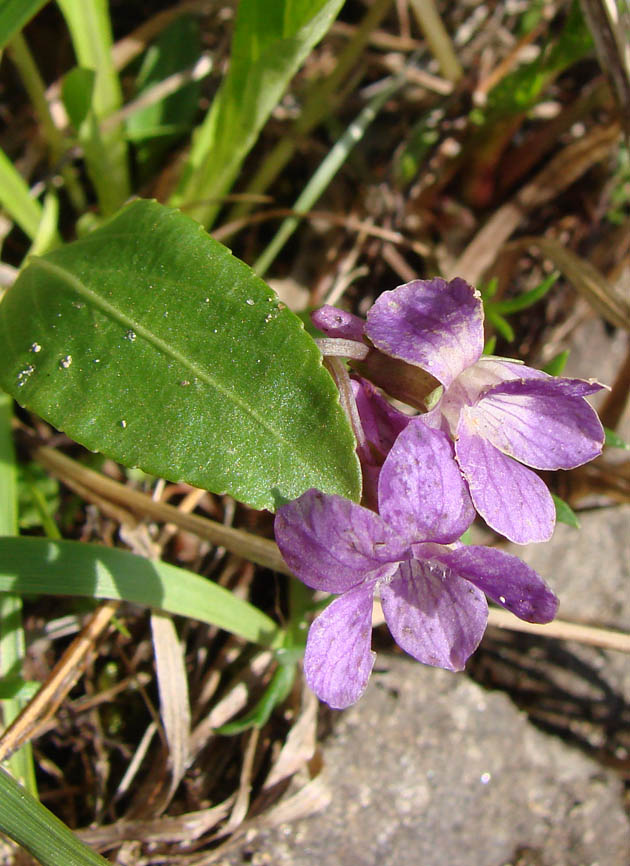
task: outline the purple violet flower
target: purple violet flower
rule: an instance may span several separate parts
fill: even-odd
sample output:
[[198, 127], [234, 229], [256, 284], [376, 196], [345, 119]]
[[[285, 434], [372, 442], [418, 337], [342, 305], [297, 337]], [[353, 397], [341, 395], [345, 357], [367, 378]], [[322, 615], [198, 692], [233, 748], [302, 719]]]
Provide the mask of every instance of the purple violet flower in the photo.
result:
[[[597, 382], [555, 377], [513, 361], [483, 355], [483, 307], [479, 293], [461, 278], [448, 282], [439, 278], [413, 281], [380, 295], [368, 313], [363, 332], [372, 346], [385, 355], [428, 372], [443, 386], [443, 393], [432, 411], [422, 416], [424, 422], [449, 433], [455, 444], [455, 455], [468, 485], [474, 506], [489, 526], [516, 543], [548, 541], [555, 526], [555, 506], [543, 479], [526, 467], [542, 470], [570, 469], [583, 464], [601, 454], [605, 434], [596, 413], [584, 398], [604, 387]], [[313, 315], [314, 323], [332, 337], [343, 336], [358, 340], [360, 319], [327, 306]]]
[[332, 707], [341, 709], [357, 701], [366, 687], [376, 656], [370, 651], [373, 594], [378, 591], [387, 625], [399, 646], [422, 663], [460, 671], [483, 637], [487, 619], [487, 603], [484, 594], [527, 621], [545, 623], [554, 618], [558, 601], [539, 575], [517, 558], [499, 550], [456, 543], [475, 517], [473, 505], [453, 454], [453, 446], [447, 435], [414, 418], [401, 431], [384, 461], [378, 480], [378, 514], [349, 500], [312, 489], [278, 510], [274, 525], [277, 543], [291, 570], [309, 587], [340, 595], [314, 621], [309, 631], [304, 662], [306, 680], [314, 692]]
[[362, 503], [373, 510], [378, 511], [378, 479], [382, 465], [397, 437], [411, 420], [411, 416], [407, 416], [393, 407], [377, 390], [370, 382], [359, 377], [353, 377], [350, 382], [362, 431], [362, 441], [357, 444], [357, 451], [362, 471]]

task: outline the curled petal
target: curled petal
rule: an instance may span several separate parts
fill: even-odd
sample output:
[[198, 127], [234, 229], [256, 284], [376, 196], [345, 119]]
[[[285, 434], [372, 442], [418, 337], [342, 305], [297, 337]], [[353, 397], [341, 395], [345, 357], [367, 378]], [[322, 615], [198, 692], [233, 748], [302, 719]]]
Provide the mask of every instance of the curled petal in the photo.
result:
[[445, 434], [426, 425], [421, 418], [413, 418], [399, 435], [382, 468], [379, 480], [379, 512], [385, 520], [410, 542], [427, 541], [449, 543], [461, 536], [475, 518], [474, 509], [459, 467], [455, 460], [452, 442]]
[[439, 409], [452, 434], [456, 433], [460, 413], [464, 406], [471, 406], [476, 404], [482, 394], [486, 393], [489, 389], [504, 382], [517, 378], [525, 379], [540, 378], [549, 378], [547, 374], [524, 365], [491, 356], [483, 356], [474, 364], [463, 371], [445, 392], [437, 408]]
[[454, 551], [443, 549], [438, 556], [439, 560], [450, 568], [458, 575], [474, 584], [494, 601], [524, 620], [537, 623], [546, 623], [551, 621], [557, 613], [558, 599], [544, 581], [532, 568], [516, 557], [496, 549], [479, 546], [464, 546]]
[[460, 421], [455, 449], [457, 458], [468, 484], [474, 506], [489, 526], [512, 541], [522, 544], [546, 541], [552, 536], [555, 523], [555, 507], [551, 496], [545, 484], [535, 473], [503, 454], [476, 432], [473, 421], [468, 417], [469, 409], [464, 409]]
[[404, 650], [422, 663], [455, 671], [463, 669], [468, 658], [477, 647], [483, 635], [487, 620], [487, 604], [484, 594], [469, 582], [462, 579], [437, 562], [413, 559], [400, 565], [399, 571], [389, 583], [380, 587], [381, 604], [387, 624], [397, 644]]
[[314, 325], [330, 337], [343, 338], [355, 341], [362, 342], [365, 322], [358, 316], [331, 305], [325, 305], [311, 314], [311, 319]]
[[598, 390], [603, 386], [578, 380], [548, 378], [544, 380], [514, 380], [491, 388], [469, 412], [478, 432], [502, 452], [534, 468], [552, 470], [573, 468], [591, 460], [602, 452], [604, 438], [604, 431], [595, 411], [583, 397]]
[[539, 379], [543, 380], [552, 378], [545, 372], [521, 363], [514, 359], [507, 359], [496, 356], [482, 356], [475, 366], [486, 381], [486, 386], [516, 379]]
[[340, 496], [324, 494], [312, 488], [297, 499], [278, 509], [274, 526], [276, 541], [285, 560], [297, 577], [310, 587], [333, 593], [341, 593], [361, 583], [372, 575], [383, 576], [395, 570], [395, 563], [405, 556], [406, 547], [380, 516]]
[[369, 587], [361, 586], [349, 591], [331, 603], [313, 622], [309, 631], [304, 660], [304, 670], [307, 683], [314, 693], [333, 708], [342, 709], [351, 705], [360, 698], [366, 687], [374, 664], [375, 654], [371, 651], [372, 611], [373, 585]]
[[416, 280], [380, 295], [368, 313], [365, 332], [373, 344], [384, 353], [419, 367], [430, 373], [446, 387], [465, 369], [476, 362], [481, 355], [483, 347], [483, 309], [479, 294], [464, 280], [457, 278], [449, 282], [439, 278], [427, 281]]

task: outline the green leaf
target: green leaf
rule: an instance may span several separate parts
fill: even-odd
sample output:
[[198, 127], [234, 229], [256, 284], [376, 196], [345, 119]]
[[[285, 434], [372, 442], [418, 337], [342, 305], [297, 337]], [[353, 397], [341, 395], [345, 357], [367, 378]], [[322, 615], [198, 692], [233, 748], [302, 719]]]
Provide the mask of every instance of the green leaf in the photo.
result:
[[17, 505], [18, 499], [17, 468], [12, 436], [11, 425], [13, 403], [9, 396], [0, 391], [0, 489], [3, 493], [0, 497], [0, 536], [16, 534], [18, 529], [18, 510]]
[[78, 131], [88, 115], [91, 106], [96, 74], [94, 70], [81, 67], [75, 67], [64, 76], [62, 84], [62, 99], [72, 125]]
[[3, 0], [0, 3], [0, 49], [2, 49], [13, 36], [18, 33], [39, 10], [46, 4], [47, 0]]
[[[198, 80], [187, 83], [178, 90], [154, 103], [136, 111], [128, 117], [126, 124], [127, 136], [136, 143], [136, 161], [143, 169], [144, 174], [157, 165], [157, 161], [178, 137], [190, 130], [197, 112], [201, 85]], [[145, 53], [136, 84], [136, 97], [145, 93], [163, 80], [192, 66], [199, 57], [202, 48], [199, 24], [190, 16], [184, 16], [171, 23]]]
[[111, 24], [107, 0], [56, 0], [71, 34], [75, 54], [80, 67], [94, 70], [95, 76], [90, 109], [85, 122], [79, 132], [89, 175], [97, 193], [102, 213], [108, 217], [129, 197], [130, 186], [126, 144], [122, 122], [109, 123], [107, 129], [101, 129], [99, 124], [120, 108], [122, 101], [122, 93], [117, 71], [113, 61]]
[[0, 768], [0, 830], [10, 838], [17, 842], [33, 855], [42, 866], [107, 866], [108, 862], [78, 839], [56, 816], [23, 789], [4, 769]]
[[494, 307], [490, 306], [486, 308], [486, 318], [506, 341], [511, 342], [515, 339], [515, 334], [513, 328], [503, 316], [495, 312]]
[[483, 355], [492, 355], [495, 351], [497, 340], [497, 336], [493, 335], [485, 342], [483, 350]]
[[628, 443], [613, 430], [604, 426], [605, 436], [605, 446], [625, 450], [630, 450], [630, 444]]
[[580, 523], [576, 514], [566, 502], [558, 496], [552, 493], [552, 496], [556, 510], [556, 518], [557, 522], [566, 524], [576, 529], [580, 529]]
[[527, 64], [520, 65], [512, 72], [503, 77], [497, 85], [489, 91], [486, 105], [481, 109], [474, 109], [477, 123], [495, 124], [499, 118], [514, 115], [531, 109], [540, 98], [542, 93], [554, 78], [567, 68], [593, 52], [593, 40], [580, 9], [579, 2], [573, 2], [566, 16], [562, 30], [555, 42], [548, 42], [542, 55]]
[[0, 592], [77, 596], [98, 599], [117, 599], [183, 616], [214, 625], [252, 642], [267, 646], [280, 644], [281, 637], [279, 629], [271, 619], [252, 605], [215, 583], [184, 569], [159, 561], [151, 561], [122, 550], [64, 540], [56, 541], [32, 537], [0, 537]]
[[[0, 536], [17, 534], [18, 506], [17, 462], [13, 443], [11, 423], [13, 403], [9, 396], [0, 391]], [[25, 656], [25, 640], [22, 622], [22, 599], [17, 595], [6, 593], [0, 596], [0, 677], [4, 685], [10, 679], [18, 679]], [[9, 758], [8, 766], [14, 776], [34, 795], [37, 790], [31, 744], [27, 743]], [[23, 708], [28, 697], [18, 690], [15, 694], [0, 694], [0, 721], [6, 727], [13, 721]]]
[[[305, 213], [310, 210], [326, 189], [352, 150], [361, 139], [386, 102], [406, 81], [404, 75], [400, 75], [372, 97], [368, 103], [351, 123], [320, 164], [305, 186], [292, 207], [295, 214]], [[295, 230], [299, 220], [297, 216], [292, 216], [285, 219], [271, 241], [253, 265], [259, 275], [264, 275], [268, 268]]]
[[43, 210], [39, 202], [31, 196], [27, 183], [4, 152], [0, 149], [0, 204], [32, 241], [37, 237], [43, 214]]
[[509, 315], [526, 309], [530, 307], [543, 297], [553, 287], [559, 276], [559, 272], [555, 271], [543, 280], [538, 286], [531, 290], [523, 293], [517, 297], [498, 301], [493, 301], [488, 305], [492, 310], [494, 314]]
[[41, 683], [37, 681], [26, 681], [20, 676], [9, 676], [0, 678], [0, 701], [4, 701], [17, 699], [25, 703], [33, 697], [41, 687]]
[[213, 202], [200, 203], [187, 211], [201, 222], [210, 225], [220, 207], [216, 200], [229, 190], [245, 157], [255, 142], [262, 127], [281, 98], [290, 80], [313, 47], [325, 34], [343, 4], [342, 0], [248, 0], [240, 0], [233, 36], [229, 71], [202, 125], [197, 129], [188, 163], [185, 168], [179, 188], [171, 203], [178, 206], [212, 198]]
[[272, 509], [279, 501], [294, 499], [311, 486], [358, 500], [360, 489], [360, 472], [351, 429], [340, 407], [332, 379], [322, 367], [320, 353], [297, 317], [280, 303], [269, 287], [224, 247], [210, 238], [194, 220], [154, 202], [136, 200], [106, 225], [80, 240], [30, 263], [0, 304], [0, 330], [5, 352], [0, 364], [0, 383], [18, 401], [91, 450], [99, 451], [122, 463], [171, 480], [181, 480], [218, 493], [226, 492], [256, 508]]
[[551, 361], [541, 369], [548, 374], [554, 376], [560, 376], [564, 370], [570, 354], [570, 350], [563, 350], [551, 359]]
[[19, 523], [20, 529], [31, 529], [42, 526], [48, 527], [45, 534], [49, 537], [54, 537], [50, 531], [52, 526], [56, 527], [53, 516], [59, 507], [60, 502], [59, 493], [59, 482], [37, 463], [32, 462], [25, 465], [21, 463], [18, 468], [18, 489]]
[[251, 728], [261, 729], [269, 719], [275, 707], [283, 703], [290, 691], [295, 678], [296, 664], [280, 664], [274, 674], [271, 681], [257, 704], [247, 713], [239, 719], [228, 723], [216, 729], [215, 733], [227, 736], [239, 734]]

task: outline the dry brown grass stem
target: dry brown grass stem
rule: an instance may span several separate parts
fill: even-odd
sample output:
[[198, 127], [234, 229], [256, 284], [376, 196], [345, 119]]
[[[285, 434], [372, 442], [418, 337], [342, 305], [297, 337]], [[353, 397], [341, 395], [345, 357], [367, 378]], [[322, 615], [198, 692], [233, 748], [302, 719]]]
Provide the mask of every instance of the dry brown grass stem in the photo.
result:
[[38, 731], [56, 712], [58, 708], [89, 663], [98, 640], [107, 628], [119, 605], [119, 601], [107, 601], [100, 604], [90, 617], [86, 625], [63, 654], [33, 698], [0, 737], [0, 761], [4, 761], [22, 745], [37, 735]]

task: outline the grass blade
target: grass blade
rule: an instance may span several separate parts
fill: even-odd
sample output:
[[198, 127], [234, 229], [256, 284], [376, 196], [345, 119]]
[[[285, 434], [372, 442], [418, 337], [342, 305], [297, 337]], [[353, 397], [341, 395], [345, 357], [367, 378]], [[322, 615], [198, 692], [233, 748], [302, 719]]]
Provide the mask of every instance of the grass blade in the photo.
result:
[[46, 539], [30, 537], [26, 538], [0, 538], [0, 591], [24, 594], [48, 594], [120, 600], [162, 610], [211, 624], [258, 644], [269, 646], [279, 645], [281, 634], [275, 623], [258, 609], [216, 584], [191, 572], [163, 562], [149, 561], [126, 551], [70, 541], [50, 541]]
[[42, 208], [39, 202], [31, 196], [27, 183], [4, 152], [0, 149], [0, 204], [28, 237], [34, 241], [37, 236], [42, 216]]
[[[298, 215], [307, 212], [321, 196], [353, 148], [358, 143], [385, 103], [404, 82], [404, 77], [398, 77], [371, 99], [337, 142], [315, 172], [294, 205], [293, 209]], [[265, 273], [298, 225], [299, 217], [293, 216], [284, 220], [274, 238], [254, 264], [254, 270], [261, 276]]]
[[108, 862], [78, 839], [56, 816], [23, 789], [4, 769], [0, 768], [0, 830], [27, 850], [44, 866], [105, 866]]
[[213, 222], [220, 205], [217, 200], [229, 190], [245, 157], [255, 142], [262, 127], [281, 98], [290, 80], [313, 47], [324, 35], [342, 6], [343, 0], [277, 0], [271, 4], [263, 0], [240, 0], [232, 44], [230, 69], [202, 125], [197, 129], [188, 162], [184, 169], [179, 189], [170, 203], [179, 207], [186, 207], [189, 214], [207, 226]]
[[112, 41], [111, 26], [106, 0], [57, 0], [71, 34], [76, 56], [80, 66], [94, 70], [96, 74], [92, 104], [93, 122], [87, 121], [79, 132], [84, 147], [88, 172], [95, 187], [103, 215], [110, 215], [120, 207], [131, 193], [127, 157], [127, 147], [122, 123], [111, 126], [104, 132], [99, 131], [99, 124], [121, 107], [122, 95], [119, 79], [112, 58]]
[[[17, 468], [11, 433], [12, 399], [0, 391], [0, 492], [0, 536], [16, 535], [18, 531], [18, 515]], [[19, 595], [8, 593], [0, 596], [0, 676], [4, 682], [9, 678], [15, 678], [20, 672], [25, 653], [25, 642], [21, 616], [22, 601]], [[31, 746], [27, 744], [9, 758], [9, 767], [13, 776], [21, 782], [27, 790], [35, 796], [37, 790]], [[27, 700], [20, 694], [4, 698], [1, 705], [2, 722], [6, 728], [19, 713]]]
[[21, 31], [21, 30], [36, 13], [45, 5], [48, 0], [4, 0], [0, 5], [0, 49], [2, 49], [11, 38]]

